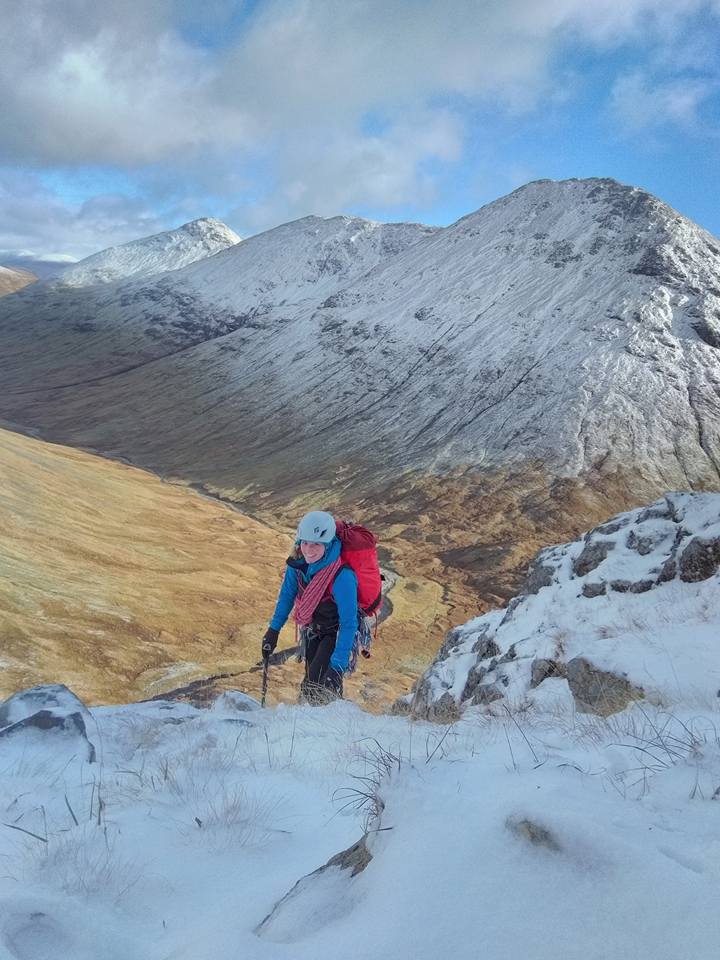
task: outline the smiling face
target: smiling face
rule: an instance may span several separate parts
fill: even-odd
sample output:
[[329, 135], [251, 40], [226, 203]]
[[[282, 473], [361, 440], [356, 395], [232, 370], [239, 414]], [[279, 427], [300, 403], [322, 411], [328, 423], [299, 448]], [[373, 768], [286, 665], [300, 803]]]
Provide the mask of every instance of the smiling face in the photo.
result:
[[300, 544], [300, 549], [305, 560], [309, 563], [313, 563], [319, 561], [324, 556], [325, 550], [325, 544], [303, 540]]

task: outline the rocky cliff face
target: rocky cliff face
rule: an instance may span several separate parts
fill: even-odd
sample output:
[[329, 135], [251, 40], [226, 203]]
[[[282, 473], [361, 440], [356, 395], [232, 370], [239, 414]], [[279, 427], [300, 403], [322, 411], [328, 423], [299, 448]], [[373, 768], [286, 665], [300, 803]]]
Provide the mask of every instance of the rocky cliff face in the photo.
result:
[[647, 699], [668, 709], [678, 700], [712, 704], [720, 694], [720, 667], [717, 659], [716, 612], [720, 607], [720, 494], [669, 494], [649, 506], [618, 515], [574, 542], [540, 551], [530, 566], [525, 588], [505, 609], [493, 611], [449, 632], [437, 658], [419, 682], [413, 695], [398, 702], [396, 709], [424, 717], [456, 719], [467, 705], [495, 710], [509, 705], [515, 710], [538, 697], [572, 697], [578, 710], [606, 715], [623, 709], [633, 700]]

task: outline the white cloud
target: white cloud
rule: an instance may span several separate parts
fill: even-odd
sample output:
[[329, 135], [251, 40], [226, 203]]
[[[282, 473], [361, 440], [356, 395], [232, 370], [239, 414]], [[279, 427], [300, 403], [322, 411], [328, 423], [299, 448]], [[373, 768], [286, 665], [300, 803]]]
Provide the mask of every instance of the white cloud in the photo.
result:
[[233, 218], [259, 229], [304, 215], [310, 210], [319, 215], [335, 215], [361, 204], [391, 210], [405, 204], [432, 202], [435, 190], [435, 180], [423, 170], [423, 164], [429, 161], [452, 162], [460, 157], [464, 132], [458, 119], [445, 111], [414, 111], [383, 126], [382, 134], [363, 136], [351, 127], [336, 127], [330, 136], [323, 127], [289, 138], [278, 159], [275, 174], [279, 186], [259, 203], [242, 205], [234, 211]]
[[624, 130], [629, 133], [641, 133], [670, 123], [691, 129], [699, 124], [699, 111], [704, 101], [718, 90], [718, 82], [709, 78], [682, 77], [660, 81], [643, 71], [637, 70], [619, 77], [614, 84], [611, 95], [611, 108], [621, 123]]
[[[656, 0], [599, 0], [589, 5], [583, 0], [483, 0], [418, 0], [388, 4], [385, 0], [266, 0], [233, 40], [217, 49], [194, 47], [178, 28], [192, 9], [198, 19], [199, 4], [157, 0], [102, 4], [85, 0], [0, 0], [3, 35], [0, 63], [0, 97], [4, 110], [0, 147], [4, 159], [45, 163], [110, 163], [136, 165], [170, 160], [179, 152], [197, 152], [209, 146], [241, 149], [320, 123], [356, 123], [368, 110], [425, 109], [439, 95], [494, 99], [527, 106], [549, 89], [548, 63], [556, 45], [568, 31], [591, 42], [616, 42], [644, 25], [664, 23], [702, 5], [700, 0], [674, 0], [659, 11]], [[215, 0], [208, 10], [219, 24], [233, 6]]]
[[0, 250], [18, 255], [31, 253], [37, 260], [52, 255], [52, 260], [61, 257], [81, 258], [106, 247], [158, 232], [180, 224], [183, 218], [174, 211], [162, 216], [155, 214], [148, 202], [117, 195], [98, 196], [79, 205], [67, 204], [33, 174], [0, 171], [0, 208], [4, 212], [0, 224]]
[[[208, 194], [254, 193], [260, 201], [241, 207], [245, 224], [260, 228], [310, 212], [337, 213], [359, 204], [381, 206], [420, 203], [432, 196], [436, 182], [428, 167], [454, 163], [462, 154], [464, 111], [480, 104], [502, 105], [517, 113], [560, 98], [564, 87], [554, 57], [563, 44], [580, 43], [604, 50], [629, 41], [669, 45], [678, 25], [693, 12], [707, 8], [707, 0], [594, 0], [396, 0], [265, 0], [247, 11], [245, 23], [236, 24], [239, 0], [147, 0], [101, 3], [93, 0], [0, 0], [0, 103], [0, 162], [28, 167], [107, 165], [160, 178], [188, 183]], [[48, 196], [49, 243], [55, 246], [66, 223], [80, 230], [75, 250], [85, 246], [85, 229], [97, 224], [95, 249], [108, 238], [119, 243], [129, 229], [168, 218], [149, 217], [146, 204], [128, 199], [102, 200], [108, 210], [75, 210]], [[650, 89], [640, 73], [630, 73], [616, 84], [612, 100], [624, 123], [633, 124], [632, 94], [677, 121], [687, 122], [704, 95], [698, 84], [669, 80], [659, 95]], [[215, 34], [216, 44], [192, 42], [198, 31]], [[41, 198], [31, 191], [27, 216], [32, 220]], [[263, 190], [272, 176], [278, 187], [268, 199]], [[369, 127], [368, 116], [384, 118], [383, 126]], [[173, 187], [155, 185], [156, 194]]]

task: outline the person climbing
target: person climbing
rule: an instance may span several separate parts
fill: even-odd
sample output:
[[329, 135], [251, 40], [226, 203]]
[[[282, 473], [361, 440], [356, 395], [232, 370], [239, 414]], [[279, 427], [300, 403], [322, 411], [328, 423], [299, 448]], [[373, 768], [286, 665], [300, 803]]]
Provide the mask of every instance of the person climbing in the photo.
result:
[[357, 651], [356, 642], [361, 619], [358, 603], [358, 582], [355, 572], [341, 557], [342, 546], [333, 515], [323, 511], [312, 511], [303, 517], [298, 526], [294, 551], [289, 558], [274, 613], [262, 641], [262, 656], [267, 659], [277, 646], [279, 634], [294, 607], [296, 621], [300, 629], [301, 655], [305, 662], [305, 675], [300, 688], [300, 700], [307, 702], [325, 702], [343, 696], [343, 675], [353, 666]]

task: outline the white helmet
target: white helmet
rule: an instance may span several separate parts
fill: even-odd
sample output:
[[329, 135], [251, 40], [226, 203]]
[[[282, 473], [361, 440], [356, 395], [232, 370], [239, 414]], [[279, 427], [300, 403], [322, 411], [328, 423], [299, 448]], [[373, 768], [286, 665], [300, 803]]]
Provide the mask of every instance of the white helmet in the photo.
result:
[[336, 524], [332, 515], [323, 511], [312, 511], [304, 516], [299, 523], [297, 531], [297, 540], [317, 543], [328, 544], [332, 541], [336, 533]]

